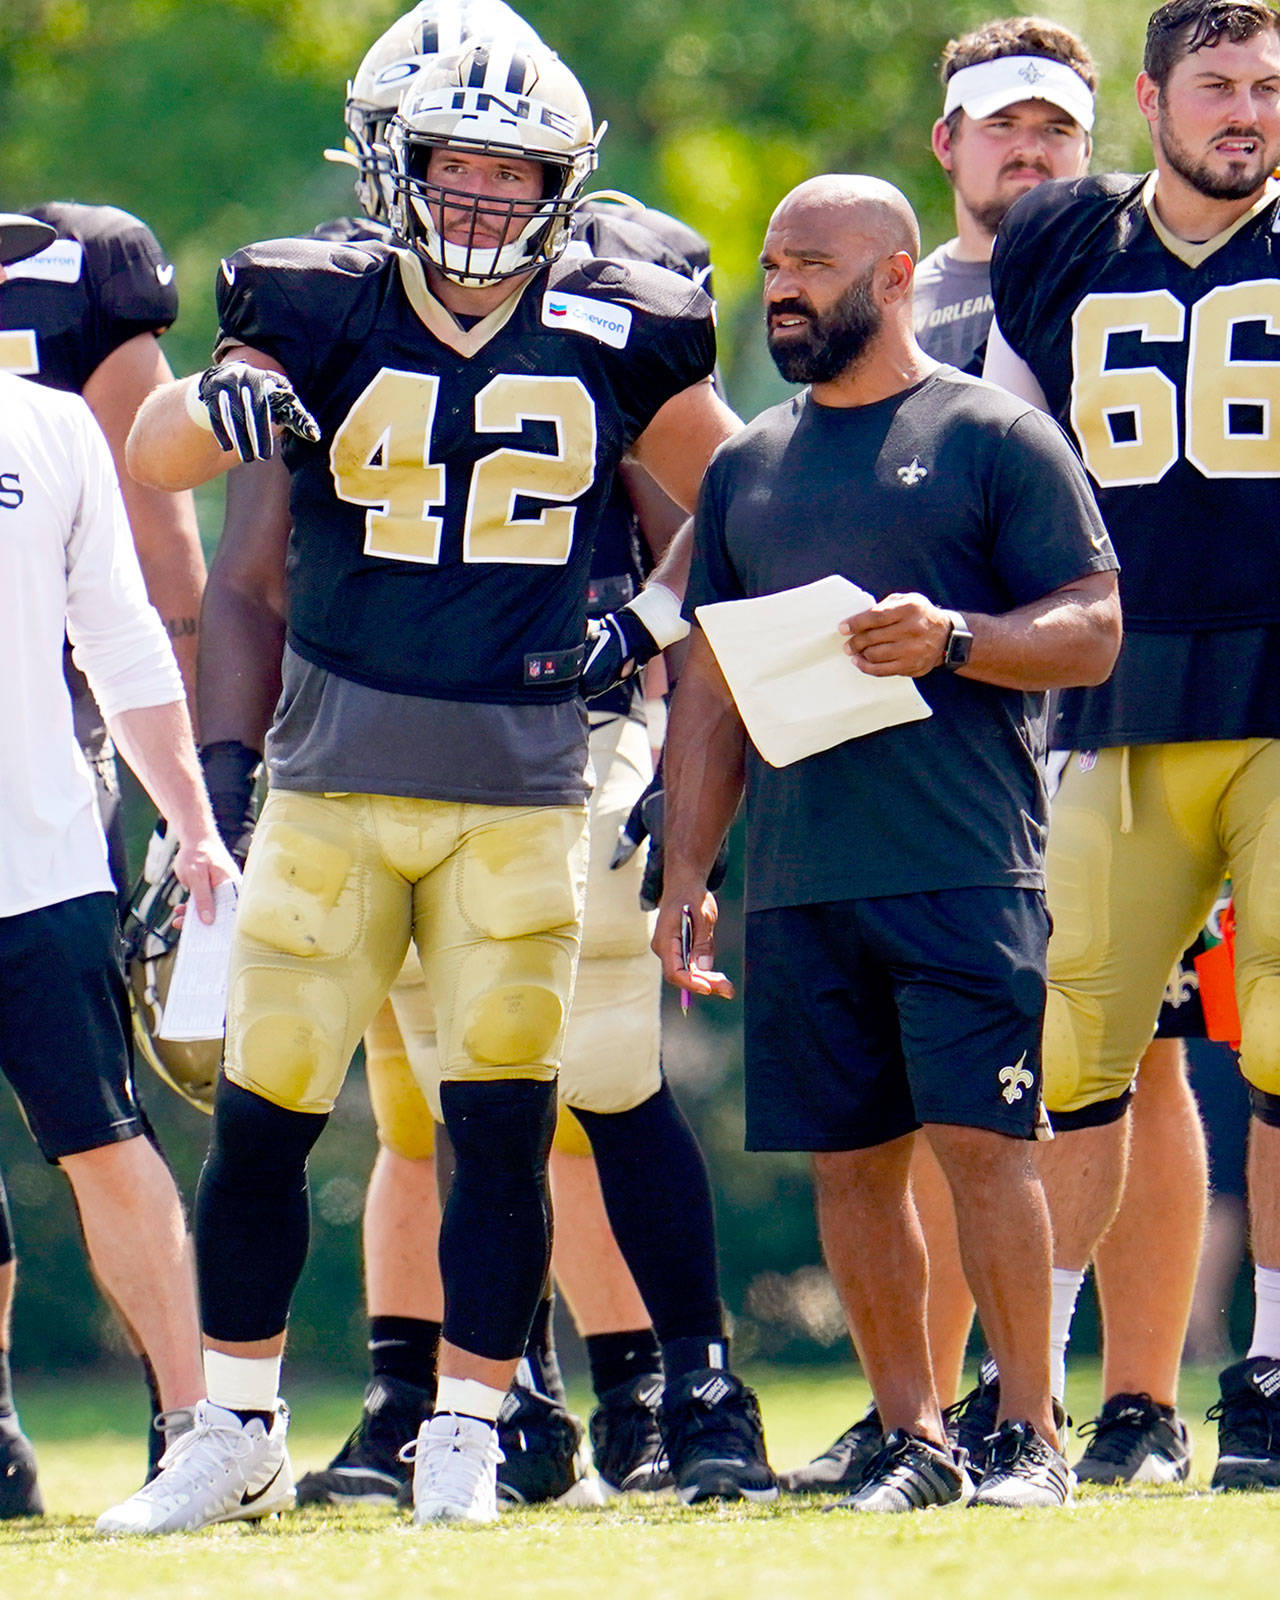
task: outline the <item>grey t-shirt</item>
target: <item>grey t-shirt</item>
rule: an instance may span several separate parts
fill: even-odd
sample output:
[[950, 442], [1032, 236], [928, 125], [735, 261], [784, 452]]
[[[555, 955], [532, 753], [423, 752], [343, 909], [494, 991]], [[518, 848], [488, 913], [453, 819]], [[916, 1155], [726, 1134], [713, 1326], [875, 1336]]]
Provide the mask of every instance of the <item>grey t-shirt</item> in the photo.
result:
[[283, 689], [265, 751], [272, 786], [306, 791], [380, 794], [492, 805], [577, 805], [589, 796], [586, 708], [581, 700], [513, 705], [450, 701], [384, 691], [356, 683], [308, 662], [286, 645], [283, 661]]
[[[994, 386], [945, 367], [899, 395], [864, 407], [836, 408], [816, 404], [808, 391], [765, 413], [720, 449], [703, 484], [686, 612], [703, 603], [775, 593], [839, 572], [880, 598], [891, 592], [920, 592], [942, 607], [998, 615], [1116, 563], [1080, 460], [1053, 419]], [[1041, 888], [1046, 806], [1037, 761], [1044, 748], [1045, 696], [1004, 689], [939, 669], [914, 681], [933, 712], [928, 719], [882, 730], [780, 768], [769, 767], [749, 746], [747, 769], [747, 901], [749, 910], [966, 887]]]
[[931, 357], [980, 376], [993, 310], [989, 263], [957, 259], [954, 253], [959, 240], [952, 239], [921, 260], [914, 278], [914, 310], [917, 339]]

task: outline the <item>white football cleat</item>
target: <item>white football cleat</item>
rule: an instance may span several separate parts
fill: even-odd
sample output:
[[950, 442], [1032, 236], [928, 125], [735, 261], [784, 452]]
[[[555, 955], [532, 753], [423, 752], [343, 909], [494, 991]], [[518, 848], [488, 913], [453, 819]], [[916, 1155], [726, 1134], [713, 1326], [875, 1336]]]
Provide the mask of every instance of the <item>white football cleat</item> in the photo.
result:
[[257, 1418], [245, 1424], [234, 1413], [205, 1400], [196, 1405], [194, 1427], [181, 1434], [162, 1456], [158, 1475], [122, 1503], [103, 1513], [96, 1525], [98, 1535], [153, 1534], [189, 1531], [225, 1521], [259, 1519], [292, 1507], [295, 1498], [293, 1476], [285, 1442], [288, 1420], [288, 1409], [281, 1403], [269, 1432]]
[[439, 1522], [488, 1522], [497, 1518], [496, 1475], [499, 1462], [503, 1459], [496, 1427], [482, 1420], [447, 1412], [437, 1414], [422, 1424], [415, 1443], [405, 1448], [404, 1457], [414, 1461], [413, 1490], [415, 1524]]

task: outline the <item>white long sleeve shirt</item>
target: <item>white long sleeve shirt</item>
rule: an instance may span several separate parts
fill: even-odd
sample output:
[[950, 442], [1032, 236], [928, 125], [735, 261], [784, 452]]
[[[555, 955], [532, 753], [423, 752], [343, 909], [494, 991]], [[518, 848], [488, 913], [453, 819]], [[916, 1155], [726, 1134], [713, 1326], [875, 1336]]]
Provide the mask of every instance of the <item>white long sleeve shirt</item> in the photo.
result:
[[112, 888], [91, 776], [74, 736], [71, 707], [62, 669], [64, 632], [70, 638], [76, 663], [86, 674], [105, 716], [182, 699], [182, 683], [164, 627], [148, 599], [106, 441], [82, 399], [0, 372], [0, 916], [9, 916], [84, 894]]

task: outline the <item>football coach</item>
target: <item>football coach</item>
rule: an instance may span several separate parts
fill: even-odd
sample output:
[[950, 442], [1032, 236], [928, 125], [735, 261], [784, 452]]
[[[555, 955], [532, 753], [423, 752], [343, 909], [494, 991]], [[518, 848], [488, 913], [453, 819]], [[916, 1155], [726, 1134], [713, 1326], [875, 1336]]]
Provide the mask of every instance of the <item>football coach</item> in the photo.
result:
[[[781, 592], [839, 573], [877, 598], [840, 625], [852, 673], [913, 678], [932, 715], [843, 742], [779, 768], [754, 751], [705, 632], [695, 627], [669, 730], [666, 886], [654, 943], [670, 982], [698, 994], [733, 994], [712, 967], [715, 907], [706, 876], [746, 787], [747, 857], [745, 1068], [748, 1149], [810, 1151], [823, 1247], [886, 1433], [849, 1509], [899, 1511], [966, 1501], [972, 1484], [947, 1442], [931, 1373], [924, 1318], [927, 1266], [907, 1179], [913, 1140], [922, 1133], [934, 1150], [954, 1196], [963, 1262], [1002, 1378], [998, 1429], [976, 1503], [1057, 1506], [1072, 1493], [1049, 1392], [1050, 1233], [1028, 1141], [1046, 1131], [1038, 1093], [1048, 927], [1042, 861], [1047, 805], [1036, 759], [1044, 750], [1046, 690], [1104, 681], [1120, 647], [1115, 559], [1081, 465], [1058, 426], [1032, 407], [924, 355], [913, 334], [912, 282], [920, 241], [914, 214], [899, 191], [875, 178], [828, 175], [797, 187], [773, 213], [762, 254], [768, 346], [784, 378], [807, 386], [721, 447], [702, 488], [687, 609]], [[684, 917], [691, 923], [691, 959], [681, 956]]]

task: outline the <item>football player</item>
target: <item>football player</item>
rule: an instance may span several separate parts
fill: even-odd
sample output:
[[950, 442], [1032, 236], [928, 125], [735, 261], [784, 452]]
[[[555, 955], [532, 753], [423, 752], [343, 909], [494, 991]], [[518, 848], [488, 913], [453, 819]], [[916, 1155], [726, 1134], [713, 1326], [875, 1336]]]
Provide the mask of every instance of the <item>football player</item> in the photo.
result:
[[[432, 1409], [442, 1298], [435, 1258], [439, 1216], [434, 1165], [435, 1123], [415, 1082], [437, 1079], [434, 1022], [416, 954], [412, 951], [365, 1040], [366, 1076], [377, 1120], [379, 1152], [366, 1199], [364, 1233], [371, 1375], [359, 1424], [328, 1466], [300, 1478], [297, 1501], [392, 1503], [408, 1482], [398, 1453]], [[283, 629], [280, 590], [289, 523], [287, 471], [274, 460], [234, 467], [228, 476], [228, 516], [206, 591], [207, 638], [221, 645], [202, 652], [199, 682], [206, 772], [229, 846], [243, 846], [250, 826], [253, 780], [279, 679]], [[642, 862], [608, 871], [618, 830], [648, 778], [649, 758], [633, 678], [591, 706], [591, 756], [597, 779], [590, 806], [593, 873], [562, 1086], [573, 1078], [575, 1058], [613, 1061], [615, 1073], [648, 1081], [656, 1048], [659, 974], [636, 893]], [[561, 1111], [549, 1166], [558, 1219], [554, 1269], [585, 1339], [599, 1405], [592, 1422], [594, 1453], [605, 1490], [663, 1488], [654, 1401], [661, 1392], [661, 1357], [646, 1310], [609, 1229], [588, 1142], [572, 1113]], [[326, 239], [385, 238], [387, 183], [385, 128], [403, 93], [441, 51], [483, 32], [528, 42], [532, 31], [502, 4], [452, 5], [426, 0], [371, 46], [350, 84], [344, 116], [364, 218], [341, 218], [314, 231]], [[500, 1421], [499, 1496], [522, 1502], [589, 1495], [594, 1485], [581, 1477], [581, 1426], [564, 1408], [548, 1297], [539, 1306], [525, 1360]], [[573, 218], [574, 245], [597, 255], [650, 259], [704, 282], [710, 270], [706, 242], [673, 219], [637, 206], [592, 199]], [[592, 565], [591, 612], [598, 616], [620, 608], [644, 582], [631, 495], [618, 486], [597, 531]], [[683, 519], [634, 466], [624, 469], [656, 556]]]
[[[711, 303], [698, 287], [653, 267], [565, 256], [569, 223], [597, 143], [581, 87], [550, 53], [474, 46], [430, 73], [392, 123], [395, 249], [284, 241], [239, 252], [222, 270], [219, 364], [155, 398], [130, 436], [131, 460], [154, 482], [191, 484], [270, 451], [285, 428], [293, 514], [284, 691], [267, 750], [273, 785], [250, 854], [231, 977], [227, 1065], [196, 1214], [211, 1401], [156, 1482], [101, 1520], [104, 1531], [184, 1529], [220, 1519], [285, 1471], [284, 1418], [277, 1396], [282, 1330], [306, 1243], [305, 1166], [358, 1038], [373, 1017], [414, 936], [436, 1007], [442, 1066], [441, 1109], [456, 1161], [439, 1246], [446, 1301], [435, 1415], [420, 1429], [413, 1481], [416, 1520], [485, 1520], [494, 1514], [498, 1419], [545, 1277], [549, 1246], [544, 1171], [554, 1121], [556, 1068], [575, 962], [585, 870], [585, 725], [578, 698], [592, 529], [626, 450], [688, 509], [712, 450], [738, 426], [712, 389]], [[581, 1110], [619, 1236], [664, 1340], [666, 1443], [686, 1497], [774, 1495], [754, 1398], [728, 1373], [711, 1242], [709, 1189], [695, 1146], [664, 1084], [629, 1109]], [[662, 645], [678, 612], [649, 587], [648, 633]], [[681, 1271], [678, 1288], [652, 1271], [658, 1235]]]
[[[191, 495], [160, 492], [134, 481], [124, 463], [124, 440], [142, 397], [173, 377], [158, 340], [178, 315], [174, 270], [150, 230], [136, 218], [113, 207], [60, 202], [34, 207], [30, 213], [54, 230], [43, 249], [8, 268], [0, 293], [0, 367], [50, 387], [83, 395], [110, 445], [149, 595], [169, 633], [189, 694], [194, 684], [197, 630], [204, 567]], [[84, 677], [72, 664], [69, 646], [63, 658], [78, 739], [95, 780], [113, 879], [122, 908], [130, 890], [113, 745]], [[5, 1202], [0, 1198], [0, 1365], [7, 1365], [9, 1323], [14, 1284], [14, 1245]], [[15, 1471], [0, 1474], [0, 1517], [38, 1510], [38, 1491], [24, 1488], [28, 1473]], [[164, 1447], [163, 1427], [149, 1433], [152, 1466]], [[146, 1373], [156, 1415], [154, 1375]], [[0, 1438], [0, 1469], [7, 1464]]]
[[993, 263], [995, 311], [986, 374], [1045, 405], [1077, 439], [1122, 563], [1127, 642], [1107, 686], [1064, 694], [1052, 741], [1071, 754], [1055, 804], [1047, 868], [1055, 923], [1046, 1032], [1046, 1094], [1060, 1138], [1042, 1154], [1055, 1227], [1055, 1325], [1064, 1343], [1081, 1272], [1118, 1205], [1127, 1142], [1127, 1110], [1135, 1064], [1151, 1038], [1167, 975], [1206, 917], [1229, 868], [1236, 900], [1236, 989], [1243, 1031], [1241, 1067], [1251, 1091], [1250, 1203], [1256, 1271], [1256, 1321], [1247, 1357], [1222, 1373], [1215, 1488], [1280, 1488], [1280, 923], [1274, 915], [1280, 752], [1276, 682], [1280, 667], [1280, 558], [1269, 528], [1280, 450], [1268, 396], [1276, 369], [1277, 229], [1280, 224], [1280, 18], [1260, 0], [1172, 0], [1151, 15], [1136, 98], [1153, 136], [1155, 171], [1047, 185], [1017, 204], [998, 237]]

